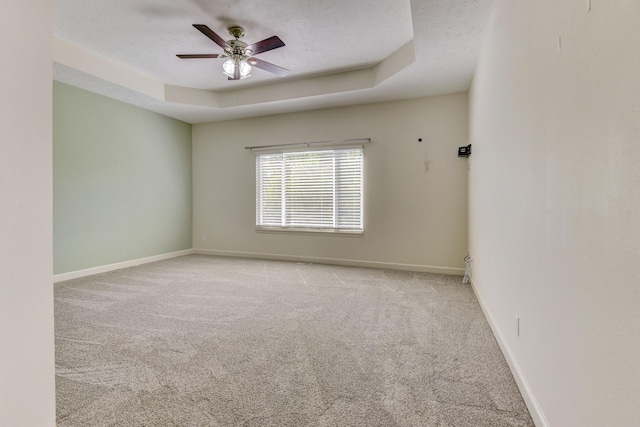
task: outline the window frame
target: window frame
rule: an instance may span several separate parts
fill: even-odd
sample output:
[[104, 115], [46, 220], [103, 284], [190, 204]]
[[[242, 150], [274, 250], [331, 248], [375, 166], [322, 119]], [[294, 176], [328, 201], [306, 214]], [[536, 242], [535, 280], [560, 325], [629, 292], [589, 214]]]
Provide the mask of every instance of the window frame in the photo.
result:
[[[321, 146], [298, 146], [284, 148], [280, 147], [276, 148], [262, 147], [258, 150], [253, 150], [255, 155], [255, 215], [255, 232], [266, 233], [309, 234], [317, 235], [363, 237], [365, 228], [364, 217], [364, 183], [365, 179], [364, 156], [364, 146], [360, 144], [348, 144]], [[318, 227], [293, 225], [260, 225], [261, 216], [260, 169], [260, 157], [264, 155], [292, 155], [311, 152], [345, 151], [347, 150], [356, 150], [360, 152], [358, 169], [359, 173], [359, 222], [360, 228], [336, 227]], [[336, 223], [335, 213], [338, 207], [335, 201], [337, 196], [334, 192], [332, 196], [333, 202], [333, 211], [332, 222]], [[336, 187], [335, 175], [336, 171], [334, 167], [334, 179], [331, 184]], [[286, 178], [282, 177], [281, 184], [284, 188]], [[283, 191], [281, 198], [284, 202], [286, 195]], [[281, 212], [280, 216], [285, 216], [285, 212]], [[337, 158], [334, 154], [333, 161]]]

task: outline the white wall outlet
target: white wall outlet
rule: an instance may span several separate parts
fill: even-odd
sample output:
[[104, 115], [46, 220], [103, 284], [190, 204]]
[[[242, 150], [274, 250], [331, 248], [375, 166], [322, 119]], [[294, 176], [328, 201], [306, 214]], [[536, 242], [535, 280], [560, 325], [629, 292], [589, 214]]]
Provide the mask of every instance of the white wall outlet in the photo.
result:
[[201, 239], [203, 241], [207, 240], [206, 239], [206, 235], [204, 234], [202, 234]]
[[515, 318], [516, 318], [516, 322], [515, 327], [516, 337], [520, 337], [520, 319], [519, 315], [516, 315]]

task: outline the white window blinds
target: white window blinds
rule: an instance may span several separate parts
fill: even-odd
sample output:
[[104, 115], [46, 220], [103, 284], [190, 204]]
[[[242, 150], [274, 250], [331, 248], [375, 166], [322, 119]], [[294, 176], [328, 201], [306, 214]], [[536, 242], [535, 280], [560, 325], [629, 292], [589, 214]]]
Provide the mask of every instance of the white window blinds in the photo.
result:
[[363, 187], [363, 149], [359, 147], [308, 151], [257, 154], [256, 159], [256, 225], [258, 229], [273, 230], [290, 230], [363, 233], [363, 207], [362, 203]]

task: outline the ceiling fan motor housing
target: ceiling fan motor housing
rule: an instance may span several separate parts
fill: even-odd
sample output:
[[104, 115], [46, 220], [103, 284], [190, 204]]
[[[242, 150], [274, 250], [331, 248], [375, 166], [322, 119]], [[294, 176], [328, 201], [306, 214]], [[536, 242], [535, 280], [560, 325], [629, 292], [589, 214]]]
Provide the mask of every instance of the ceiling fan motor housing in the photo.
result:
[[245, 51], [246, 46], [247, 48], [247, 43], [244, 42], [236, 39], [237, 40], [229, 40], [228, 43], [231, 47], [228, 53], [233, 56], [243, 56], [247, 55], [247, 56], [251, 54], [251, 51]]
[[252, 52], [249, 50], [244, 50], [248, 45], [244, 42], [238, 39], [245, 36], [244, 29], [239, 26], [235, 25], [227, 28], [231, 36], [235, 37], [235, 39], [229, 40], [227, 42], [231, 48], [227, 51], [233, 58], [238, 60], [247, 58]]

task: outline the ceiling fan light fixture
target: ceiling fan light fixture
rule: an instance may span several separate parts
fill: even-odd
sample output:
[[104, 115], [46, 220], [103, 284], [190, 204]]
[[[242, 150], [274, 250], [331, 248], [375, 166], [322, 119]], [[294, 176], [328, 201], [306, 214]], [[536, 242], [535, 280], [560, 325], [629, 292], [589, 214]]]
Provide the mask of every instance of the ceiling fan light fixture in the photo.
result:
[[252, 69], [251, 65], [245, 60], [241, 60], [239, 63], [240, 71], [240, 79], [243, 79], [248, 77], [251, 75]]
[[239, 78], [243, 79], [251, 76], [252, 68], [246, 60], [235, 60], [232, 58], [228, 58], [223, 64], [223, 73], [227, 76], [233, 79], [235, 75], [235, 70], [237, 66], [239, 70]]
[[233, 78], [234, 74], [235, 66], [235, 62], [232, 58], [228, 58], [223, 64], [223, 73], [229, 77]]

